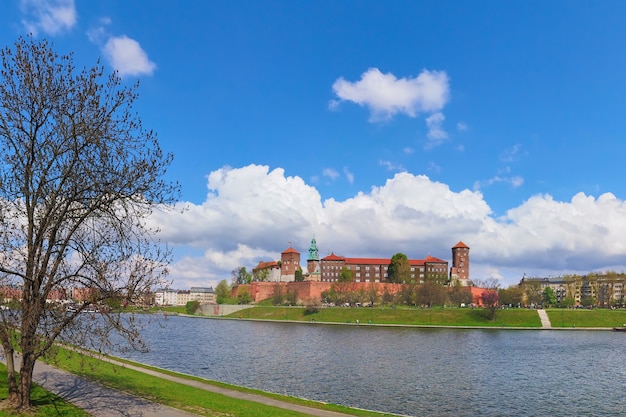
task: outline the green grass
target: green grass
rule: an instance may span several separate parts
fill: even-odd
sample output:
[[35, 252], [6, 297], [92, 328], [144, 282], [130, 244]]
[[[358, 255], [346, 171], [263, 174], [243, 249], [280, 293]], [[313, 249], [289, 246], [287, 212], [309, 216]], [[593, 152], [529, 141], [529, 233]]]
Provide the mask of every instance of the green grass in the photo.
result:
[[[267, 416], [288, 417], [305, 416], [308, 415], [291, 411], [230, 397], [181, 384], [116, 365], [60, 348], [54, 364], [59, 367], [86, 378], [97, 381], [109, 387], [122, 390], [147, 399], [201, 415], [210, 416], [255, 417]], [[201, 381], [212, 385], [265, 396], [286, 402], [359, 416], [368, 416], [377, 417], [393, 415], [348, 408], [331, 404], [320, 403], [306, 400], [258, 391], [202, 379], [146, 366], [128, 361], [121, 361], [163, 373], [192, 380]]]
[[490, 320], [486, 309], [456, 308], [443, 308], [439, 307], [422, 309], [418, 308], [372, 308], [368, 307], [354, 308], [335, 307], [331, 308], [323, 308], [312, 314], [306, 314], [305, 307], [280, 307], [257, 306], [231, 314], [226, 317], [267, 320], [287, 320], [309, 322], [354, 323], [358, 320], [360, 324], [435, 326], [502, 327], [541, 327], [541, 323], [536, 311], [527, 309], [519, 309], [497, 310], [494, 320]]
[[[35, 384], [31, 393], [31, 398], [32, 404], [37, 408], [34, 412], [26, 414], [17, 414], [7, 410], [0, 410], [0, 416], [5, 417], [15, 417], [19, 416], [40, 417], [54, 416], [67, 417], [88, 417], [89, 414], [54, 394], [47, 391]], [[8, 388], [6, 372], [6, 366], [0, 362], [0, 401], [7, 399]]]
[[591, 310], [583, 309], [548, 309], [547, 313], [551, 321], [552, 327], [571, 328], [586, 328], [593, 327], [604, 328], [621, 327], [626, 321], [626, 309], [611, 310], [609, 309], [595, 309]]

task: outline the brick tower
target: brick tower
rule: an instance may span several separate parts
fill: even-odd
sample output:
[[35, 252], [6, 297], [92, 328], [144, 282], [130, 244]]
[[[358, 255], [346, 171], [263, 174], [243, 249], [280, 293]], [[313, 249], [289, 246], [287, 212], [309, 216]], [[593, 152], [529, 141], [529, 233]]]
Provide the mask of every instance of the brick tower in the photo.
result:
[[452, 266], [450, 270], [450, 279], [452, 285], [457, 280], [464, 286], [468, 286], [470, 279], [470, 268], [469, 247], [460, 240], [452, 249]]

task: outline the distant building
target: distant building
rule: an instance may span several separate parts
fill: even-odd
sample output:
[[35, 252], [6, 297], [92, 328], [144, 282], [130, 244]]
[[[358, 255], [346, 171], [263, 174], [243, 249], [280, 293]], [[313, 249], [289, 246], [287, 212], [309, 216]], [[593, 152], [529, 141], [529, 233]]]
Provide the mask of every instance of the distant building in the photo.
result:
[[265, 262], [261, 261], [257, 266], [253, 268], [253, 279], [260, 281], [277, 282], [281, 281], [281, 265], [276, 261], [271, 261]]
[[197, 301], [203, 304], [215, 304], [215, 295], [213, 287], [192, 287], [188, 290], [162, 289], [156, 291], [154, 295], [154, 301], [155, 305], [161, 305], [165, 306], [169, 305], [174, 306], [186, 305], [190, 301]]
[[607, 274], [567, 275], [558, 277], [538, 278], [524, 278], [520, 281], [519, 286], [526, 289], [535, 287], [536, 291], [542, 293], [548, 287], [553, 290], [557, 303], [561, 303], [566, 297], [571, 297], [576, 305], [580, 305], [584, 304], [602, 307], [616, 306], [623, 306], [626, 293], [626, 274], [606, 273]]
[[[349, 258], [332, 254], [321, 259], [321, 281], [326, 282], [334, 282], [338, 280], [342, 269], [346, 268], [351, 271], [354, 282], [386, 282], [388, 277], [388, 270], [391, 263], [391, 258]], [[448, 262], [431, 256], [421, 260], [409, 260], [411, 274], [411, 278], [415, 280], [419, 283], [423, 283], [427, 280], [438, 282], [443, 284], [447, 282], [448, 272]]]

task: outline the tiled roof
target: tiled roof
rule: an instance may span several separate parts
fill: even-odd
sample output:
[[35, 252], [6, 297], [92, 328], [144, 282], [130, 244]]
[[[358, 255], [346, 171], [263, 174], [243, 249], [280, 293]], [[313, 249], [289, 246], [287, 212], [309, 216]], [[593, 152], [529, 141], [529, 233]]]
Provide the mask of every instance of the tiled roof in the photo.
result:
[[[322, 259], [322, 261], [345, 261], [346, 265], [387, 265], [391, 264], [391, 258], [346, 258], [333, 254], [329, 255]], [[413, 260], [409, 259], [409, 265], [414, 266], [423, 266], [425, 262], [434, 263], [446, 263], [446, 261], [430, 256], [425, 259], [421, 260]]]
[[453, 245], [453, 249], [458, 248], [468, 248], [469, 250], [469, 246], [468, 246], [464, 243], [461, 241], [459, 241], [454, 247]]
[[266, 262], [259, 262], [259, 264], [254, 268], [252, 269], [263, 269], [275, 267], [277, 268], [278, 266], [278, 262], [276, 261], [268, 261]]
[[424, 259], [424, 262], [433, 263], [445, 263], [446, 261], [440, 259], [429, 255]]
[[282, 252], [282, 254], [289, 253], [295, 253], [299, 254], [301, 252], [299, 252], [292, 247], [289, 247], [289, 248]]
[[335, 253], [331, 253], [331, 255], [329, 255], [323, 258], [322, 260], [324, 261], [328, 261], [337, 260], [335, 261], [341, 260], [345, 260], [345, 258], [334, 254]]

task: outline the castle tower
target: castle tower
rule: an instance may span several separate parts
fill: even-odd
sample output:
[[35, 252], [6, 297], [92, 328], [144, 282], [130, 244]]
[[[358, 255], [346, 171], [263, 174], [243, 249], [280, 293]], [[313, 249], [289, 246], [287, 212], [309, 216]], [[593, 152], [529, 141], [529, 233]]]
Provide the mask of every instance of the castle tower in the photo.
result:
[[300, 253], [292, 247], [290, 247], [281, 253], [281, 281], [295, 281], [295, 273], [300, 267]]
[[309, 249], [308, 257], [307, 262], [307, 268], [309, 276], [307, 280], [314, 281], [320, 281], [320, 265], [319, 252], [316, 244], [316, 240], [314, 237], [311, 241], [311, 245]]
[[450, 270], [450, 281], [453, 283], [458, 280], [463, 286], [468, 286], [470, 279], [470, 268], [469, 247], [460, 240], [452, 249], [452, 266]]

